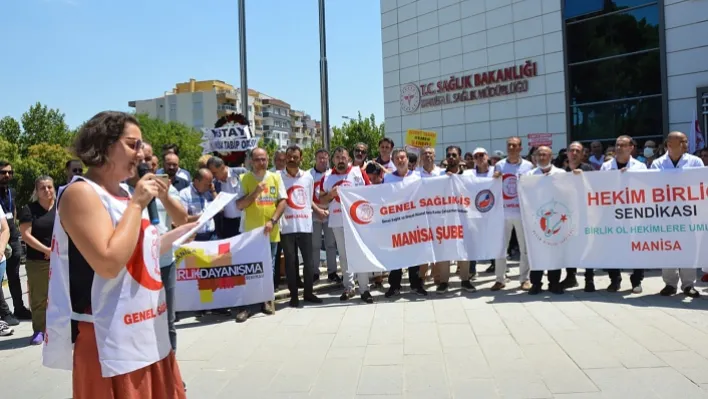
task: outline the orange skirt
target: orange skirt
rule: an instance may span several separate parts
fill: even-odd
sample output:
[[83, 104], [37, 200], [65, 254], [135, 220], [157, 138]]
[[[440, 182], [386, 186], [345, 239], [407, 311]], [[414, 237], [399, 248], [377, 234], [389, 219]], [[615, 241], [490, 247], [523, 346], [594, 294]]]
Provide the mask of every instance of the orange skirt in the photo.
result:
[[182, 380], [174, 352], [170, 353], [165, 359], [151, 365], [127, 374], [108, 378], [104, 378], [101, 373], [94, 327], [92, 323], [78, 322], [79, 334], [74, 346], [73, 369], [73, 399], [186, 399]]

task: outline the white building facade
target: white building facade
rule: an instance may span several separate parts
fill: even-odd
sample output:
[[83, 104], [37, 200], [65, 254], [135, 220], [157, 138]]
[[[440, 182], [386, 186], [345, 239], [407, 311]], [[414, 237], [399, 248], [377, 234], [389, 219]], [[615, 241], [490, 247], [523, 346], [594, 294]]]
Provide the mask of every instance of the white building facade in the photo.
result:
[[[608, 146], [619, 134], [630, 134], [639, 144], [648, 139], [660, 139], [672, 129], [688, 131], [694, 112], [708, 112], [708, 67], [708, 0], [381, 0], [381, 9], [386, 135], [402, 146], [408, 129], [437, 131], [437, 153], [441, 154], [447, 145], [458, 145], [465, 152], [477, 147], [504, 151], [507, 137], [521, 136], [526, 152], [531, 141], [550, 142], [555, 152], [575, 140], [586, 142], [599, 140]], [[705, 132], [706, 116], [700, 117]]]
[[[152, 99], [131, 101], [128, 106], [134, 107], [137, 114], [145, 114], [165, 122], [179, 122], [197, 129], [205, 127], [213, 127], [216, 121], [225, 114], [236, 112], [241, 114], [241, 107], [240, 90], [220, 90], [216, 91], [200, 91], [172, 94], [166, 94], [162, 97]], [[249, 120], [252, 126], [256, 126], [254, 108], [255, 97], [248, 96]], [[229, 96], [229, 101], [225, 101], [225, 96]]]
[[704, 138], [708, 127], [708, 0], [665, 0], [666, 52], [668, 100], [669, 129], [688, 132], [688, 127], [693, 120], [693, 111], [697, 109]]
[[198, 129], [204, 127], [213, 127], [218, 118], [217, 112], [223, 105], [217, 103], [217, 94], [214, 90], [209, 92], [198, 92], [174, 94], [168, 94], [162, 97], [152, 99], [131, 101], [129, 105], [135, 108], [136, 113], [141, 114], [146, 114], [153, 118], [161, 120], [165, 122], [179, 122]]

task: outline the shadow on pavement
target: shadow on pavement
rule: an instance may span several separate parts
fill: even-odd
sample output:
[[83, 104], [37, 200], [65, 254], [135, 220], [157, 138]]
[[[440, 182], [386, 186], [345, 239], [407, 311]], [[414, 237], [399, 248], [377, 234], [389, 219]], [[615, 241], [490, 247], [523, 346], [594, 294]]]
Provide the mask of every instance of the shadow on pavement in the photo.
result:
[[7, 337], [0, 338], [0, 351], [11, 350], [27, 347], [29, 346], [30, 336], [19, 336], [15, 337], [11, 336]]

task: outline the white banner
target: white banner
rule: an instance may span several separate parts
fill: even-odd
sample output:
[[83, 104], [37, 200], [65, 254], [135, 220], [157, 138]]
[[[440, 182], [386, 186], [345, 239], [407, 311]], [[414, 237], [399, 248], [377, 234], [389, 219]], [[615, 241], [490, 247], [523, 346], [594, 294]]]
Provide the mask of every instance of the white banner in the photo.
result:
[[256, 147], [258, 142], [258, 138], [253, 137], [248, 126], [236, 124], [215, 128], [202, 128], [202, 141], [203, 153], [220, 152], [248, 151]]
[[523, 223], [531, 270], [551, 270], [569, 267], [608, 269], [615, 268], [621, 269], [690, 268], [703, 266], [708, 258], [708, 248], [705, 239], [708, 228], [708, 185], [702, 182], [708, 178], [708, 168], [662, 171], [631, 171], [623, 173], [618, 171], [594, 172], [575, 175], [570, 173], [547, 176], [523, 176], [520, 181], [520, 198]]
[[274, 298], [270, 244], [269, 236], [263, 234], [263, 227], [229, 239], [200, 242], [192, 242], [184, 245], [175, 251], [177, 270], [177, 279], [175, 295], [175, 311], [195, 311], [235, 307], [265, 302]]
[[343, 207], [345, 242], [349, 267], [354, 272], [376, 272], [399, 269], [431, 262], [454, 260], [486, 260], [500, 257], [503, 252], [503, 235], [504, 221], [501, 179], [482, 178], [454, 175], [422, 179], [409, 183], [396, 183], [357, 187], [340, 187], [339, 193]]

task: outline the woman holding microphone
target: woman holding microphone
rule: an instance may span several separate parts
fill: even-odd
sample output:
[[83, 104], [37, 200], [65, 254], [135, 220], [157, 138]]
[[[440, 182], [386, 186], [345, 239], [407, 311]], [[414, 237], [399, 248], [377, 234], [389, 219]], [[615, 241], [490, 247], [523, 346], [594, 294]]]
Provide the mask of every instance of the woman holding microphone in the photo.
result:
[[167, 186], [149, 173], [138, 181], [132, 196], [122, 182], [131, 177], [142, 159], [142, 136], [138, 121], [128, 113], [106, 111], [96, 115], [83, 126], [75, 139], [74, 148], [76, 154], [88, 168], [84, 176], [76, 179], [60, 192], [57, 199], [57, 211], [52, 240], [47, 325], [43, 363], [49, 367], [73, 369], [73, 399], [96, 398], [185, 398], [183, 384], [168, 335], [165, 295], [160, 275], [159, 258], [161, 253], [171, 250], [172, 243], [196, 224], [186, 224], [161, 236], [150, 222], [146, 208], [154, 198], [167, 195]]

